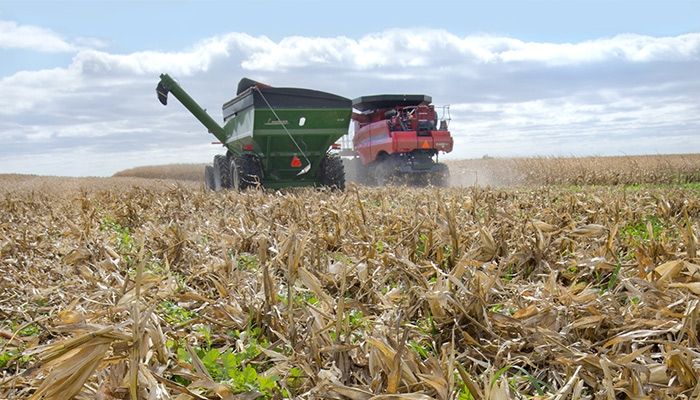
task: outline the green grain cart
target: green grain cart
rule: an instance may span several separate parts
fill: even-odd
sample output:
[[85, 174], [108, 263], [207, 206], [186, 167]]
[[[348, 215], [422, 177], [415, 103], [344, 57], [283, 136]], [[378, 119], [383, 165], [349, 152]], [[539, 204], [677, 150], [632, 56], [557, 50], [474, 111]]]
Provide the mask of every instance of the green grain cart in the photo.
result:
[[223, 105], [224, 124], [223, 128], [212, 118], [167, 74], [162, 74], [156, 90], [161, 103], [166, 106], [168, 93], [172, 93], [226, 148], [226, 154], [214, 156], [213, 165], [205, 167], [205, 182], [207, 187], [214, 190], [225, 189], [241, 190], [253, 187], [281, 188], [299, 186], [324, 186], [343, 190], [345, 185], [345, 175], [341, 159], [328, 151], [339, 138], [347, 133], [352, 111], [351, 100], [332, 94], [303, 88], [275, 88], [244, 78], [239, 83], [236, 97]]

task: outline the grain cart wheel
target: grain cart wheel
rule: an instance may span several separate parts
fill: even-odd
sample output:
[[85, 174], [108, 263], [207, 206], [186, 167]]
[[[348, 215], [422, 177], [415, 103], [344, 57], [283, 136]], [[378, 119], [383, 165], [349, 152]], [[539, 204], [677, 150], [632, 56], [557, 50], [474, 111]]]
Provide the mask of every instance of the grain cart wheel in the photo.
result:
[[242, 190], [241, 189], [240, 169], [236, 161], [236, 157], [232, 157], [228, 159], [229, 164], [229, 168], [231, 180], [231, 189], [238, 191]]
[[243, 190], [251, 188], [257, 188], [261, 186], [263, 176], [262, 165], [260, 159], [253, 155], [247, 154], [236, 158], [240, 183], [240, 189]]
[[214, 170], [212, 166], [210, 165], [206, 165], [205, 167], [204, 178], [205, 189], [214, 191], [217, 190], [216, 185], [216, 183], [214, 179]]
[[335, 190], [345, 190], [345, 172], [343, 162], [339, 156], [327, 154], [321, 161], [317, 175], [317, 179], [320, 184]]
[[217, 189], [228, 189], [232, 188], [232, 177], [230, 167], [230, 160], [226, 156], [222, 155], [215, 155], [213, 165], [215, 185]]

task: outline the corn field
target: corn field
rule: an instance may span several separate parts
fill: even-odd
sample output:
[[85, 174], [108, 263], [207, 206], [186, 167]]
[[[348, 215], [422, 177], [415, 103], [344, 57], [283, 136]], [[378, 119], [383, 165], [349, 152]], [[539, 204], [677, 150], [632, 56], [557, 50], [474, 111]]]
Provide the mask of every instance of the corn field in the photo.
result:
[[476, 184], [498, 186], [527, 185], [624, 185], [647, 184], [679, 184], [700, 182], [700, 154], [679, 154], [677, 155], [653, 155], [590, 157], [544, 157], [522, 158], [490, 158], [470, 160], [457, 160], [448, 162], [453, 173], [453, 185], [472, 185]]
[[28, 183], [18, 176], [4, 179], [0, 206], [0, 398], [15, 399], [365, 399], [696, 399], [700, 394], [700, 259], [697, 252], [700, 227], [700, 187], [696, 184], [661, 186], [557, 187], [553, 186], [420, 188], [350, 186], [344, 193], [308, 189], [284, 191], [205, 192], [200, 184], [108, 178], [83, 181], [44, 178]]

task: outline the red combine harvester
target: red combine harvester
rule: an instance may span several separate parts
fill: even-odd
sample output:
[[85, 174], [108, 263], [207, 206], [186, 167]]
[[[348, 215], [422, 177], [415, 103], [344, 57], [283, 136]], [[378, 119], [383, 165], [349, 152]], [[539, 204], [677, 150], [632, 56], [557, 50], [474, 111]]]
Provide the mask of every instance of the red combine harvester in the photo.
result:
[[382, 185], [393, 182], [421, 185], [429, 184], [441, 186], [446, 185], [449, 175], [449, 171], [446, 165], [438, 162], [437, 157], [439, 152], [449, 153], [453, 148], [453, 140], [447, 126], [447, 119], [438, 120], [438, 116], [430, 96], [422, 95], [376, 95], [359, 97], [353, 100], [353, 108], [360, 113], [353, 112], [354, 130], [353, 145], [355, 153], [359, 159], [359, 177], [362, 181]]

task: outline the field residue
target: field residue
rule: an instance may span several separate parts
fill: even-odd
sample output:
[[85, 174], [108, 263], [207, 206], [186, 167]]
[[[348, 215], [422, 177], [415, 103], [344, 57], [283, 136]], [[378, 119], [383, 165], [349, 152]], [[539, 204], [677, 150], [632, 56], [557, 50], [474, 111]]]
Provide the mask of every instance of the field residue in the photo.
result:
[[55, 180], [54, 189], [4, 191], [0, 208], [0, 298], [2, 321], [0, 328], [0, 397], [99, 398], [207, 399], [223, 398], [496, 399], [536, 396], [557, 399], [690, 397], [700, 391], [698, 346], [700, 275], [698, 252], [700, 192], [693, 187], [502, 188], [370, 188], [353, 186], [341, 193], [308, 189], [279, 192], [214, 193], [176, 183], [109, 187], [110, 177], [99, 190], [61, 190], [61, 179]]

